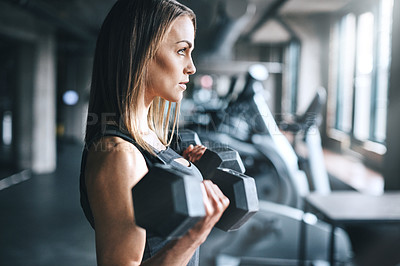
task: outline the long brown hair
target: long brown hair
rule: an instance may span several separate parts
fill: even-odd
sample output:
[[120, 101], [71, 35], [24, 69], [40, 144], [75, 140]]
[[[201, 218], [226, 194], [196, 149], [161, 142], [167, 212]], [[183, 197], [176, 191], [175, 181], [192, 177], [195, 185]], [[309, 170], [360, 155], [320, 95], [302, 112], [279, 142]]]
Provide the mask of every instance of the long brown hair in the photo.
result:
[[[85, 140], [86, 144], [107, 124], [112, 124], [120, 126], [130, 134], [140, 146], [152, 153], [154, 153], [147, 143], [143, 140], [139, 131], [139, 119], [137, 115], [137, 105], [138, 99], [145, 89], [146, 70], [149, 62], [155, 55], [167, 31], [175, 19], [181, 16], [186, 15], [190, 17], [196, 30], [196, 17], [192, 10], [174, 0], [118, 0], [110, 11], [102, 25], [97, 41], [93, 69]], [[169, 144], [172, 137], [168, 140], [171, 116], [172, 104], [157, 96], [153, 101], [150, 108], [147, 121], [150, 128], [156, 132], [161, 142], [165, 145]], [[180, 104], [177, 103], [174, 109], [174, 116], [172, 128], [172, 134], [177, 124]]]

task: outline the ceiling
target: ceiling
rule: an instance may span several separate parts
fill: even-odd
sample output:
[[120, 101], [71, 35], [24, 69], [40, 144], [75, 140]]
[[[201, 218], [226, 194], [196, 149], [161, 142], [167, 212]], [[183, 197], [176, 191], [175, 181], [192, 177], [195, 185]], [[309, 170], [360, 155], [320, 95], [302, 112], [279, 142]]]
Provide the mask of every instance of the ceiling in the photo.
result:
[[290, 0], [281, 8], [280, 13], [285, 15], [294, 14], [305, 14], [326, 13], [336, 11], [342, 8], [351, 2], [350, 0]]
[[[221, 42], [227, 45], [226, 40], [230, 40], [232, 45], [238, 38], [253, 39], [260, 28], [270, 27], [268, 33], [278, 29], [273, 23], [265, 24], [269, 19], [278, 14], [283, 16], [298, 15], [306, 15], [319, 13], [332, 12], [341, 8], [351, 1], [362, 1], [360, 0], [177, 0], [193, 9], [197, 16], [198, 24], [197, 36], [199, 40], [208, 40], [197, 44], [197, 51], [209, 51], [222, 46]], [[31, 13], [55, 26], [61, 39], [66, 40], [65, 43], [78, 40], [93, 44], [103, 20], [116, 0], [0, 0], [7, 2]], [[239, 23], [239, 18], [243, 18], [246, 13], [247, 19]]]
[[[211, 27], [218, 19], [218, 8], [224, 7], [229, 15], [234, 16], [239, 16], [243, 14], [247, 4], [250, 3], [256, 7], [256, 12], [249, 26], [250, 27], [263, 22], [259, 20], [267, 19], [263, 16], [270, 8], [278, 4], [278, 8], [268, 15], [278, 12], [281, 14], [305, 14], [327, 12], [331, 12], [341, 8], [352, 0], [181, 0], [181, 2], [187, 5], [193, 9], [197, 15], [199, 23], [199, 29]], [[96, 35], [104, 18], [109, 10], [116, 0], [14, 0], [6, 0], [9, 2], [36, 13], [46, 18], [59, 21], [67, 31], [73, 31], [74, 28], [79, 28], [90, 35]]]

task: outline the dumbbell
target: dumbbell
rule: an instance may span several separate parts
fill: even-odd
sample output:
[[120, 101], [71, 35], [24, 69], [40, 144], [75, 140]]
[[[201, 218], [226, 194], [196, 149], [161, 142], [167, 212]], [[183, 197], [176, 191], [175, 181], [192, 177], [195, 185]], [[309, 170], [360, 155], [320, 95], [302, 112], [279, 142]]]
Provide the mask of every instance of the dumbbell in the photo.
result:
[[[208, 171], [214, 171], [215, 168], [219, 167], [231, 169], [241, 173], [245, 173], [245, 168], [243, 163], [238, 152], [230, 147], [224, 146], [218, 146], [220, 147], [207, 148], [205, 152], [199, 161], [195, 163], [204, 176], [209, 176], [211, 173]], [[191, 145], [203, 145], [197, 133], [191, 130], [186, 129], [184, 130], [180, 130], [178, 135], [174, 138], [174, 146], [177, 152], [181, 154]]]
[[[225, 196], [229, 197], [230, 204], [216, 225], [217, 228], [226, 231], [231, 231], [239, 229], [246, 221], [258, 211], [258, 201], [257, 192], [254, 179], [244, 174], [245, 169], [238, 152], [228, 147], [218, 147], [220, 148], [207, 149], [199, 161], [194, 163], [200, 171], [205, 179], [209, 179], [219, 187]], [[196, 132], [189, 130], [185, 130], [179, 134], [178, 138], [181, 142], [181, 149], [186, 149], [190, 144], [195, 145], [201, 145], [201, 142]]]
[[[155, 164], [150, 168], [148, 173], [132, 188], [133, 207], [135, 214], [135, 220], [137, 225], [155, 234], [163, 237], [167, 239], [172, 239], [181, 237], [201, 219], [205, 216], [205, 212], [202, 193], [199, 180], [195, 178], [173, 170], [170, 166], [159, 164]], [[223, 192], [230, 200], [230, 204], [215, 227], [228, 231], [232, 231], [237, 229], [249, 219], [258, 209], [258, 200], [256, 196], [254, 181], [253, 179], [235, 171], [228, 169], [217, 168], [211, 181], [212, 180]], [[245, 198], [242, 194], [248, 194]]]
[[132, 189], [133, 206], [135, 215], [135, 220], [137, 225], [151, 232], [168, 239], [178, 238], [183, 235], [201, 219], [205, 216], [205, 212], [200, 182], [198, 179], [173, 170], [170, 166], [159, 164], [154, 164], [149, 171]]

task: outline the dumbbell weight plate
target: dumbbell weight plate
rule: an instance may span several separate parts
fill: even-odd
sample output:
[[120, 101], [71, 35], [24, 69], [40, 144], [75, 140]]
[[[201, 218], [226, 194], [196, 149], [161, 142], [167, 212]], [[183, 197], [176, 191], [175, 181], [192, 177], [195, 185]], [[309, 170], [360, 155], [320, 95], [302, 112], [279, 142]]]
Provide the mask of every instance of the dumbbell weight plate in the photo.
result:
[[244, 173], [245, 169], [244, 165], [237, 151], [234, 150], [228, 147], [217, 147], [219, 148], [206, 149], [200, 160], [194, 163], [200, 171], [205, 179], [208, 179], [215, 174], [214, 173], [218, 167], [230, 169], [240, 173]]
[[221, 163], [218, 167], [230, 169], [236, 171], [240, 173], [245, 173], [245, 168], [242, 160], [240, 157], [239, 153], [235, 150], [229, 147], [217, 147], [210, 149], [214, 152], [218, 154], [218, 155], [221, 159]]
[[180, 130], [178, 136], [178, 142], [179, 146], [178, 147], [177, 152], [180, 153], [187, 149], [190, 145], [196, 146], [197, 145], [202, 145], [202, 143], [197, 133], [191, 130], [186, 129], [184, 130]]
[[190, 176], [178, 173], [166, 165], [156, 164], [149, 171], [132, 189], [132, 193], [135, 216], [135, 221], [137, 225], [165, 238], [169, 239], [181, 237], [201, 219], [205, 216], [205, 212], [200, 183], [198, 180]]
[[256, 187], [254, 179], [241, 173], [228, 169], [218, 168], [211, 179], [229, 199], [230, 203], [216, 226], [218, 228], [225, 231], [233, 231], [238, 229], [258, 211], [259, 207]]

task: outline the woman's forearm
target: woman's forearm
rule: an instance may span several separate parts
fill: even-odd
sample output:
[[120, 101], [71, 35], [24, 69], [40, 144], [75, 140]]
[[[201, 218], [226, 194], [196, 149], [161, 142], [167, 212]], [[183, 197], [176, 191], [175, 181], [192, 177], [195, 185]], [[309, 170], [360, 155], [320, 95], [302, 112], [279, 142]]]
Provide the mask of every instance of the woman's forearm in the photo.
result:
[[187, 265], [187, 264], [197, 249], [200, 245], [202, 241], [194, 240], [187, 234], [179, 239], [171, 241], [166, 245], [154, 256], [142, 263], [143, 266], [158, 265], [169, 265], [167, 266], [174, 265]]

